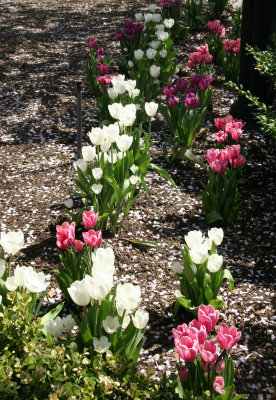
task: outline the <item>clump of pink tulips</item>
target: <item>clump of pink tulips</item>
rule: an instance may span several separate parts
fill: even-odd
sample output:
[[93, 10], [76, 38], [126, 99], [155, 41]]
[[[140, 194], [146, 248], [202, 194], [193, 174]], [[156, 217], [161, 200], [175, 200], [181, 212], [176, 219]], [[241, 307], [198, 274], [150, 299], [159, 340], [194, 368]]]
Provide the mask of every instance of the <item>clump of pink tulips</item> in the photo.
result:
[[82, 221], [85, 228], [90, 229], [86, 232], [82, 232], [82, 237], [83, 241], [75, 238], [75, 222], [69, 223], [65, 222], [60, 226], [56, 225], [56, 243], [59, 248], [66, 251], [60, 253], [59, 257], [61, 264], [61, 269], [55, 271], [55, 276], [66, 300], [70, 302], [71, 300], [67, 290], [74, 281], [83, 279], [86, 274], [91, 274], [92, 268], [92, 264], [93, 250], [100, 246], [102, 239], [102, 232], [94, 230], [98, 222], [98, 214], [91, 210], [82, 212]]
[[208, 22], [208, 28], [210, 32], [208, 40], [208, 45], [210, 53], [213, 55], [213, 60], [214, 64], [219, 65], [223, 64], [222, 63], [223, 54], [222, 38], [223, 40], [225, 36], [225, 27], [221, 24], [220, 20], [214, 20]]
[[243, 132], [244, 123], [240, 120], [234, 119], [231, 115], [227, 115], [227, 117], [215, 119], [215, 124], [219, 131], [214, 136], [220, 147], [225, 143], [230, 143], [224, 149], [212, 148], [207, 150], [206, 157], [209, 165], [208, 172], [208, 184], [201, 183], [204, 189], [202, 195], [203, 207], [207, 217], [207, 223], [211, 224], [215, 222], [219, 222], [223, 224], [229, 224], [236, 219], [238, 214], [241, 203], [239, 199], [239, 194], [238, 187], [240, 179], [240, 170], [246, 161], [245, 157], [240, 154], [241, 148], [240, 144], [235, 144], [240, 138]]
[[[200, 305], [198, 312], [198, 319], [190, 322], [189, 325], [185, 324], [180, 325], [172, 330], [176, 349], [179, 356], [178, 372], [179, 374], [179, 384], [177, 388], [179, 394], [181, 398], [198, 398], [196, 397], [205, 398], [209, 392], [208, 398], [212, 399], [216, 398], [220, 398], [220, 395], [227, 395], [227, 399], [232, 399], [234, 391], [234, 375], [233, 362], [230, 355], [230, 349], [241, 339], [241, 333], [233, 326], [229, 327], [224, 323], [220, 325], [217, 336], [217, 340], [207, 338], [207, 334], [215, 329], [220, 313], [211, 306]], [[237, 398], [247, 397], [244, 394]]]

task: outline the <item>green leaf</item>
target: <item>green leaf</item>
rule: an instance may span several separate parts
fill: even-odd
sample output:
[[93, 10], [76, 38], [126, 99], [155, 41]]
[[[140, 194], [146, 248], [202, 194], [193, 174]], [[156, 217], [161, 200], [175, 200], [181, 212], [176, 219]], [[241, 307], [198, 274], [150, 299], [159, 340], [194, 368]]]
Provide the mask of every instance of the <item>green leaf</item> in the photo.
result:
[[166, 171], [162, 168], [156, 165], [151, 163], [150, 166], [152, 168], [163, 177], [169, 182], [176, 188], [177, 187], [174, 181]]
[[223, 219], [221, 214], [217, 211], [215, 210], [213, 210], [207, 214], [206, 221], [207, 219], [207, 224], [211, 224], [215, 222]]
[[231, 292], [233, 291], [234, 287], [234, 280], [229, 270], [228, 269], [224, 269], [222, 275], [222, 280], [224, 279], [228, 279], [229, 284], [229, 288]]
[[47, 331], [48, 333], [46, 326], [49, 321], [56, 318], [58, 316], [62, 309], [64, 304], [64, 301], [62, 304], [61, 302], [58, 306], [51, 310], [41, 318], [41, 322], [43, 326], [42, 331], [46, 336]]
[[120, 237], [121, 240], [125, 240], [131, 242], [135, 244], [143, 245], [151, 247], [156, 247], [160, 246], [160, 244], [156, 242], [152, 241], [141, 240], [133, 239], [122, 237]]
[[196, 164], [199, 164], [200, 166], [204, 166], [204, 163], [189, 150], [187, 149], [183, 155], [186, 158]]

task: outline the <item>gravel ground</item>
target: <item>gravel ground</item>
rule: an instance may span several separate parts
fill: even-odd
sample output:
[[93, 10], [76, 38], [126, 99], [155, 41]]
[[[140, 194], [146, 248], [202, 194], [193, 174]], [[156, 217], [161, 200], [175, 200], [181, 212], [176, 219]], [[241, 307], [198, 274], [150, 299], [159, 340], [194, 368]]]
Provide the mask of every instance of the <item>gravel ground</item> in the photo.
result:
[[[23, 229], [27, 244], [14, 259], [14, 264], [31, 265], [48, 274], [52, 288], [48, 303], [57, 303], [61, 296], [51, 272], [58, 267], [58, 254], [55, 242], [55, 225], [66, 219], [64, 202], [75, 187], [76, 173], [71, 164], [76, 158], [76, 82], [85, 79], [82, 57], [86, 50], [86, 39], [96, 37], [107, 51], [118, 58], [119, 50], [113, 39], [114, 32], [126, 18], [146, 9], [147, 1], [77, 0], [45, 0], [42, 4], [34, 0], [2, 0], [0, 20], [0, 78], [0, 202], [1, 231]], [[233, 350], [236, 369], [236, 387], [238, 393], [249, 393], [249, 399], [275, 399], [275, 354], [273, 350], [276, 321], [275, 312], [275, 293], [274, 212], [273, 201], [275, 197], [273, 168], [274, 150], [268, 135], [247, 129], [241, 140], [242, 153], [249, 160], [243, 171], [243, 183], [240, 191], [244, 202], [237, 221], [225, 229], [225, 237], [220, 249], [226, 267], [230, 269], [235, 281], [235, 289], [231, 296], [226, 285], [221, 292], [227, 306], [219, 320], [234, 324], [243, 332], [242, 339]], [[142, 285], [143, 305], [150, 314], [146, 345], [141, 357], [142, 367], [151, 363], [159, 374], [166, 371], [175, 372], [176, 357], [171, 330], [176, 324], [191, 320], [191, 314], [181, 312], [174, 320], [171, 310], [178, 282], [172, 270], [173, 263], [181, 260], [179, 248], [184, 243], [184, 234], [196, 228], [206, 233], [208, 229], [202, 207], [200, 181], [207, 181], [206, 170], [184, 162], [169, 167], [163, 163], [160, 147], [156, 144], [152, 149], [152, 161], [166, 168], [177, 184], [176, 189], [153, 172], [147, 179], [150, 196], [142, 195], [133, 208], [122, 229], [115, 238], [104, 238], [104, 244], [112, 246], [116, 255], [117, 279], [122, 282], [129, 281]], [[206, 143], [200, 140], [197, 144], [199, 156], [212, 144], [213, 118], [226, 115], [236, 96], [222, 86], [223, 78], [218, 72], [214, 87], [213, 106], [206, 122], [209, 132]], [[180, 41], [175, 44], [179, 51], [179, 62], [182, 67], [187, 59], [187, 54], [199, 44], [203, 44], [206, 30], [189, 34], [185, 43]], [[98, 125], [95, 116], [95, 104], [89, 93], [83, 92], [83, 133]], [[132, 238], [157, 241], [160, 246], [150, 249], [130, 243]], [[154, 139], [160, 140], [165, 126], [158, 118], [152, 125]]]

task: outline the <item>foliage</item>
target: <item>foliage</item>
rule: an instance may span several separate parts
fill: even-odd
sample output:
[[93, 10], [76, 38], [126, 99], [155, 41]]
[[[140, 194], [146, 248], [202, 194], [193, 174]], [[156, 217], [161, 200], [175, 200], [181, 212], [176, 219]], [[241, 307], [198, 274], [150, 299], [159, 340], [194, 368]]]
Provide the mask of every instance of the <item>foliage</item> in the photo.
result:
[[205, 19], [205, 18], [202, 14], [202, 12], [203, 0], [187, 0], [186, 3], [186, 14], [188, 25], [191, 29], [195, 29], [203, 25], [204, 25]]
[[220, 18], [228, 2], [228, 0], [208, 0], [210, 12], [212, 18]]

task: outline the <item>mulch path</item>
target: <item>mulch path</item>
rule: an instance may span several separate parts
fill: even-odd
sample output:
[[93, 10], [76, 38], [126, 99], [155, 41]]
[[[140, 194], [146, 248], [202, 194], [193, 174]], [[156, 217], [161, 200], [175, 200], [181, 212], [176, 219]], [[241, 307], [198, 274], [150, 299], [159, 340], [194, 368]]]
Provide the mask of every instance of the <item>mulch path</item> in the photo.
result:
[[[133, 18], [134, 13], [146, 11], [147, 1], [77, 0], [46, 0], [41, 3], [34, 0], [2, 0], [0, 19], [0, 167], [1, 232], [20, 229], [24, 230], [26, 245], [14, 259], [14, 264], [31, 265], [48, 274], [52, 288], [49, 303], [57, 303], [61, 296], [51, 272], [58, 267], [58, 253], [55, 242], [55, 226], [67, 219], [64, 202], [75, 188], [74, 181], [76, 174], [72, 164], [76, 157], [76, 82], [84, 79], [83, 55], [87, 51], [86, 40], [94, 36], [114, 58], [119, 56], [118, 44], [113, 41], [114, 33], [126, 18]], [[231, 296], [226, 285], [220, 290], [228, 308], [221, 312], [220, 321], [235, 324], [244, 335], [233, 351], [236, 369], [236, 387], [238, 393], [249, 393], [249, 399], [275, 399], [275, 354], [273, 350], [276, 323], [275, 310], [274, 228], [275, 224], [273, 201], [275, 197], [273, 168], [274, 162], [273, 144], [268, 135], [247, 128], [241, 140], [242, 152], [248, 161], [242, 173], [243, 183], [240, 189], [243, 205], [237, 221], [224, 229], [225, 237], [219, 252], [223, 255], [225, 267], [229, 268], [235, 280], [235, 289]], [[143, 306], [150, 314], [146, 345], [141, 357], [142, 366], [153, 365], [159, 375], [166, 371], [175, 372], [175, 355], [171, 329], [179, 323], [190, 321], [191, 315], [183, 311], [174, 318], [171, 311], [178, 282], [172, 270], [173, 263], [181, 260], [179, 248], [184, 242], [184, 234], [195, 228], [207, 233], [208, 228], [202, 208], [200, 181], [206, 181], [207, 175], [205, 170], [183, 161], [171, 166], [165, 165], [159, 143], [152, 147], [152, 161], [166, 168], [177, 184], [177, 189], [153, 172], [147, 178], [150, 196], [142, 195], [135, 204], [119, 234], [112, 238], [105, 236], [104, 245], [111, 245], [116, 255], [116, 274], [119, 281], [140, 284], [143, 295]], [[213, 106], [208, 115], [206, 126], [209, 130], [207, 141], [199, 140], [196, 144], [199, 156], [212, 144], [213, 118], [226, 115], [236, 95], [222, 86], [223, 78], [218, 72], [214, 87]], [[186, 42], [178, 41], [175, 46], [180, 50], [178, 59], [181, 66], [185, 65], [188, 53], [204, 42], [205, 30], [190, 34]], [[83, 95], [83, 132], [87, 132], [99, 123], [95, 117], [95, 103], [85, 87]], [[158, 118], [152, 123], [153, 139], [160, 140], [166, 127]], [[131, 238], [155, 241], [160, 244], [155, 249], [130, 243]]]

